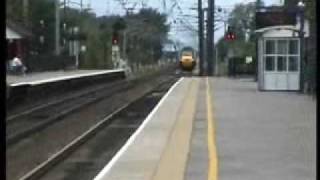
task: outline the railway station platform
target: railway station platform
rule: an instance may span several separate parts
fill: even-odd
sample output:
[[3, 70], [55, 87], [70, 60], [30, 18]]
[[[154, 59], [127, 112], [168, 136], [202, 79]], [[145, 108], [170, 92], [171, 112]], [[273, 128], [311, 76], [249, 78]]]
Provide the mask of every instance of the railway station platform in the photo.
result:
[[25, 76], [20, 75], [20, 76], [11, 75], [7, 75], [6, 78], [7, 83], [11, 86], [16, 86], [28, 84], [32, 85], [36, 85], [41, 84], [53, 82], [67, 80], [78, 78], [80, 78], [94, 76], [106, 74], [110, 74], [114, 73], [123, 72], [123, 70], [119, 69], [121, 70], [84, 70], [56, 71], [42, 72], [26, 74]]
[[46, 97], [53, 94], [60, 94], [60, 95], [69, 90], [80, 89], [80, 88], [101, 83], [110, 82], [114, 80], [125, 79], [125, 72], [121, 68], [116, 70], [83, 70], [61, 71], [56, 71], [36, 73], [31, 73], [24, 76], [20, 76], [6, 75], [6, 81], [9, 87], [7, 87], [7, 99], [10, 104], [17, 104], [18, 98], [20, 102], [22, 99], [32, 99]]
[[182, 78], [170, 89], [131, 137], [94, 179], [99, 180], [161, 180], [165, 179], [176, 180], [228, 180], [232, 179], [243, 180], [268, 180], [272, 179], [309, 180], [316, 180], [316, 101], [310, 97], [293, 92], [262, 92], [257, 90], [256, 83], [249, 79], [205, 78], [189, 77]]

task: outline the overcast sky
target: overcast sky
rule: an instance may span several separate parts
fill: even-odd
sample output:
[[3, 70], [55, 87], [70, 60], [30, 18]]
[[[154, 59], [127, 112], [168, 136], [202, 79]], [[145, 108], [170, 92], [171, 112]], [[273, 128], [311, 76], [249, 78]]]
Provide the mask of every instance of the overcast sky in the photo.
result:
[[[197, 29], [197, 19], [193, 17], [181, 17], [181, 14], [197, 16], [197, 11], [189, 9], [193, 7], [197, 7], [197, 0], [121, 0], [128, 2], [126, 6], [129, 7], [133, 7], [135, 4], [135, 9], [139, 9], [143, 7], [148, 7], [157, 8], [161, 12], [169, 14], [168, 19], [168, 23], [172, 23], [172, 29], [169, 37], [174, 40], [178, 39], [184, 43], [193, 46], [197, 46], [197, 40], [198, 38], [196, 33], [190, 30], [190, 26], [193, 26], [194, 29]], [[118, 0], [82, 0], [85, 5], [89, 5], [98, 16], [116, 14], [123, 14], [126, 12], [120, 4]], [[235, 4], [240, 3], [244, 3], [253, 2], [256, 0], [215, 0], [215, 5], [221, 7], [227, 11], [227, 13], [231, 11]], [[223, 25], [219, 30], [215, 32], [215, 42], [224, 35], [224, 30]], [[264, 0], [265, 4], [268, 5], [277, 3], [281, 0]], [[170, 9], [174, 4], [175, 1], [178, 2], [178, 6], [175, 6], [171, 12]], [[203, 0], [203, 7], [207, 6], [207, 0]], [[183, 23], [179, 21], [183, 18]], [[74, 1], [81, 1], [79, 0], [71, 0]], [[178, 8], [181, 7], [181, 10]]]

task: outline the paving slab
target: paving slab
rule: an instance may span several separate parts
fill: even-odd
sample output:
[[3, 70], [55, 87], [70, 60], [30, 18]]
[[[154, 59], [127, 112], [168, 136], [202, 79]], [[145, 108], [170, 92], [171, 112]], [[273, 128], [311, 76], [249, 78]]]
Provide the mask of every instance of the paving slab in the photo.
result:
[[[209, 78], [210, 89], [206, 84], [207, 78], [198, 78], [190, 77], [184, 79], [164, 102], [164, 105], [160, 107], [150, 115], [150, 120], [123, 153], [112, 165], [106, 167], [104, 173], [100, 173], [95, 180], [125, 180], [130, 179], [149, 180], [153, 179], [192, 180], [207, 180], [210, 176], [210, 164], [218, 164], [218, 172], [217, 179], [222, 180], [306, 180], [316, 180], [316, 102], [312, 97], [294, 92], [258, 91], [256, 82], [249, 78], [241, 79], [217, 78]], [[217, 163], [212, 161], [212, 152], [208, 143], [210, 139], [214, 140], [217, 151]], [[194, 91], [191, 84], [193, 79], [197, 79], [198, 91]], [[209, 128], [213, 121], [213, 138], [211, 138]], [[212, 102], [213, 107], [208, 106], [208, 102]], [[213, 117], [209, 116], [211, 108]]]
[[282, 92], [258, 91], [256, 83], [252, 81], [222, 78], [209, 79], [212, 86], [214, 113], [216, 121], [216, 133], [218, 153], [219, 175], [218, 180], [229, 180], [233, 179], [242, 180], [304, 180], [316, 180], [316, 101], [309, 96], [296, 93], [297, 92]]
[[129, 180], [173, 179], [182, 180], [184, 176], [184, 169], [185, 169], [191, 136], [193, 118], [196, 104], [198, 84], [196, 79], [182, 79], [168, 92], [154, 109], [135, 133], [130, 138], [120, 151], [116, 155], [96, 177], [95, 180], [124, 180], [131, 179]]
[[197, 96], [197, 101], [196, 110], [194, 118], [191, 142], [189, 151], [188, 160], [185, 171], [185, 180], [208, 180], [208, 158], [207, 124], [207, 117], [206, 96], [206, 86], [205, 79], [201, 77], [201, 81], [199, 83], [199, 90]]

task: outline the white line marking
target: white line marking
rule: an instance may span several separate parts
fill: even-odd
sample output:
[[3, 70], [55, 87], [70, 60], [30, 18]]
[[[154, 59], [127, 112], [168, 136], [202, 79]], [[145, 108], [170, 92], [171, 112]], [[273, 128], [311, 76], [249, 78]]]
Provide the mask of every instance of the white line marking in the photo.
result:
[[94, 179], [95, 180], [102, 180], [107, 173], [109, 172], [112, 167], [118, 160], [121, 156], [128, 148], [134, 141], [139, 134], [144, 128], [149, 121], [150, 121], [152, 117], [158, 110], [165, 100], [173, 90], [184, 78], [182, 77], [175, 83], [163, 97], [152, 111], [146, 118], [142, 124], [141, 125], [127, 141], [125, 144], [116, 154], [102, 170]]
[[64, 80], [80, 78], [85, 77], [97, 75], [108, 73], [120, 72], [124, 72], [124, 70], [120, 69], [116, 69], [118, 70], [110, 70], [99, 72], [95, 72], [88, 74], [81, 74], [65, 76], [55, 78], [51, 78], [42, 80], [27, 82], [22, 82], [11, 84], [9, 85], [15, 87], [13, 86], [30, 85], [37, 85], [45, 83], [56, 82], [54, 81]]

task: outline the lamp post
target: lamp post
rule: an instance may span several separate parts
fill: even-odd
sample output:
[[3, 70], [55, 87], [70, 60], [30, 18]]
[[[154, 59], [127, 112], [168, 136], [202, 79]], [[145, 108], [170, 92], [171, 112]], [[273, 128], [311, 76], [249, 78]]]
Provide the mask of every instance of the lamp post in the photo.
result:
[[63, 23], [63, 48], [65, 48], [66, 44], [66, 36], [67, 28], [67, 24], [65, 23]]
[[204, 58], [203, 47], [203, 18], [204, 18], [202, 10], [202, 0], [198, 0], [198, 23], [199, 33], [198, 31], [199, 38], [198, 36], [199, 40], [199, 59], [200, 63], [199, 61], [200, 68], [199, 75], [202, 76], [203, 76], [204, 72], [203, 67]]
[[300, 21], [299, 40], [300, 38], [300, 92], [303, 92], [304, 90], [304, 70], [305, 66], [304, 51], [304, 23], [305, 19], [304, 16], [304, 12], [305, 4], [301, 1], [299, 1], [297, 5], [299, 21]]
[[[87, 47], [85, 45], [81, 45], [80, 50], [79, 57], [79, 61], [82, 61], [83, 58], [86, 51], [87, 51]], [[80, 64], [80, 63], [79, 62], [79, 64]], [[78, 66], [79, 66], [79, 65], [78, 64]]]
[[208, 0], [208, 8], [207, 17], [208, 23], [207, 21], [208, 26], [207, 33], [207, 66], [208, 76], [213, 76], [215, 67], [214, 60], [214, 23], [213, 25], [214, 19], [214, 14], [215, 4], [215, 0]]
[[39, 40], [38, 38], [39, 42], [38, 40], [39, 43], [37, 49], [38, 53], [46, 53], [47, 49], [48, 51], [45, 41], [46, 41], [45, 30], [46, 32], [45, 25], [45, 21], [42, 19], [40, 19], [39, 23], [40, 27], [38, 33], [39, 31]]
[[58, 0], [53, 1], [55, 2], [55, 53], [56, 55], [60, 55], [60, 11], [59, 13], [60, 9], [60, 1]]
[[43, 48], [44, 40], [44, 20], [40, 20], [41, 34], [39, 38], [40, 42]]
[[[79, 63], [79, 40], [75, 38], [73, 42], [74, 55], [75, 55], [76, 60], [75, 64], [77, 70], [78, 69]], [[79, 32], [79, 26], [78, 28], [77, 26], [73, 28], [74, 36], [74, 37], [78, 37], [77, 36]]]

